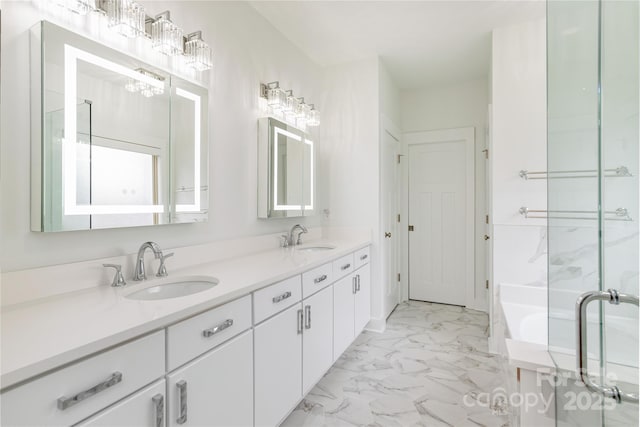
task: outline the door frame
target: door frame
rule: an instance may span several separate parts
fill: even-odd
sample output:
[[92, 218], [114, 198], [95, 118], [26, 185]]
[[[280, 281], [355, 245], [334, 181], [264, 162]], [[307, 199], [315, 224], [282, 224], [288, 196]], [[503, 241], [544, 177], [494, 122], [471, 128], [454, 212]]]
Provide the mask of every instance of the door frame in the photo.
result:
[[[421, 131], [405, 132], [401, 140], [403, 154], [407, 157], [409, 153], [409, 146], [414, 145], [459, 141], [464, 141], [465, 149], [465, 169], [467, 173], [465, 181], [466, 196], [465, 201], [465, 223], [466, 233], [465, 262], [466, 266], [465, 283], [465, 307], [482, 310], [483, 300], [478, 301], [475, 280], [475, 167], [475, 127], [459, 128]], [[409, 199], [409, 174], [408, 161], [401, 162], [403, 192], [402, 190], [401, 216], [404, 227], [401, 232], [403, 249], [402, 276], [406, 277], [401, 284], [403, 288], [403, 298], [408, 300], [409, 292], [409, 233], [408, 229]], [[480, 299], [485, 298], [482, 294]]]

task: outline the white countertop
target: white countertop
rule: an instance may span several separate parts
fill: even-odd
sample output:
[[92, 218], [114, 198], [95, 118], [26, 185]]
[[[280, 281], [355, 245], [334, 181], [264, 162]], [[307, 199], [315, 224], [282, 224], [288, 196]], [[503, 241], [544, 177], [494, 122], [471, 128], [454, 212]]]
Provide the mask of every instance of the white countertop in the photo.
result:
[[[326, 244], [334, 245], [336, 249], [316, 252], [300, 251], [290, 248], [276, 249], [250, 255], [169, 271], [169, 277], [162, 280], [150, 280], [140, 283], [129, 281], [127, 285], [121, 288], [102, 286], [6, 307], [1, 314], [0, 384], [3, 389], [37, 375], [109, 347], [162, 328], [183, 319], [238, 298], [266, 286], [303, 272], [368, 245], [371, 241], [360, 238], [348, 238], [341, 240], [319, 240], [308, 242], [303, 246]], [[206, 276], [217, 278], [221, 283], [208, 290], [191, 295], [170, 299], [150, 301], [141, 301], [124, 298], [131, 292], [166, 281], [174, 281], [191, 276]]]

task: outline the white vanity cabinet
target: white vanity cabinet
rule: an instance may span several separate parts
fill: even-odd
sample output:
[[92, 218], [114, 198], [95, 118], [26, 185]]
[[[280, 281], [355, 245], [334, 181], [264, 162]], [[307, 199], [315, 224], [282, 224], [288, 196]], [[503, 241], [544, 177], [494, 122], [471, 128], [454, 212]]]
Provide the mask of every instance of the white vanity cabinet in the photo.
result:
[[85, 421], [75, 426], [78, 427], [127, 427], [131, 426], [146, 427], [165, 427], [165, 397], [166, 385], [164, 380], [161, 380], [126, 398]]
[[254, 330], [255, 354], [255, 374], [254, 378], [255, 398], [255, 426], [275, 426], [288, 414], [302, 397], [302, 347], [303, 313], [302, 304], [299, 302], [284, 311], [256, 326]]
[[356, 291], [354, 295], [354, 338], [360, 334], [368, 323], [371, 317], [371, 306], [370, 283], [370, 265], [366, 264], [355, 271]]
[[365, 247], [349, 254], [327, 259], [325, 263], [226, 303], [167, 325], [162, 329], [103, 350], [2, 391], [0, 397], [2, 426], [148, 426], [152, 427], [207, 426], [275, 426], [281, 423], [360, 333], [370, 319], [370, 281], [369, 248]]
[[251, 331], [247, 331], [167, 375], [167, 426], [249, 426], [253, 424], [253, 337]]
[[370, 268], [369, 264], [365, 264], [349, 275], [343, 278], [334, 284], [333, 306], [334, 310], [333, 317], [333, 360], [337, 360], [353, 341], [362, 331], [370, 319]]
[[307, 394], [331, 366], [333, 361], [333, 287], [329, 286], [317, 293], [303, 300], [304, 318], [304, 327], [302, 337], [303, 347], [302, 351], [303, 361], [303, 368], [302, 389], [303, 395]]

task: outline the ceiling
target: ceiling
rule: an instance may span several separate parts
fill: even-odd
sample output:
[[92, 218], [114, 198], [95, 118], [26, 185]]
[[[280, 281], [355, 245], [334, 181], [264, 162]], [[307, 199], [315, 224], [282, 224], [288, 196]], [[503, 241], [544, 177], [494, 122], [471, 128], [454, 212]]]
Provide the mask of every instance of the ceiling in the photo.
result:
[[397, 0], [377, 1], [366, 0], [354, 1], [326, 1], [305, 0], [301, 1], [251, 1], [252, 6], [274, 26], [318, 64], [326, 66], [380, 56], [400, 89], [426, 87], [447, 82], [467, 80], [487, 76], [490, 63], [491, 29], [529, 20], [545, 17], [545, 2], [541, 0], [481, 0], [469, 1], [445, 0], [401, 1]]

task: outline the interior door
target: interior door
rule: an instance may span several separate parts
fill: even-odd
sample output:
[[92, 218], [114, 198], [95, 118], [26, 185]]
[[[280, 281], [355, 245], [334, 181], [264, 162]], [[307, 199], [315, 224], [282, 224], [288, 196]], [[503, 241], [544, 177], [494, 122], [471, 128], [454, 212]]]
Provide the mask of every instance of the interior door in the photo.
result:
[[465, 306], [465, 282], [468, 272], [466, 246], [474, 243], [467, 242], [466, 203], [467, 197], [466, 174], [474, 172], [466, 169], [465, 140], [437, 140], [427, 143], [409, 145], [409, 295], [410, 299]]
[[399, 270], [398, 259], [398, 214], [399, 210], [398, 193], [398, 163], [400, 148], [399, 140], [388, 131], [383, 130], [381, 184], [382, 198], [381, 202], [382, 208], [382, 219], [384, 226], [385, 237], [382, 242], [382, 252], [384, 287], [384, 318], [388, 317], [400, 300], [400, 290], [398, 274]]

